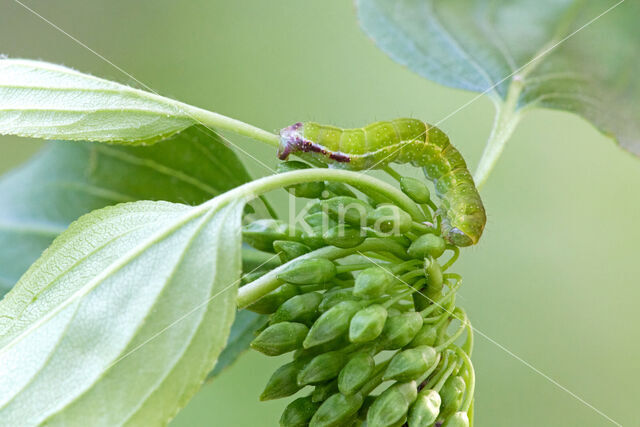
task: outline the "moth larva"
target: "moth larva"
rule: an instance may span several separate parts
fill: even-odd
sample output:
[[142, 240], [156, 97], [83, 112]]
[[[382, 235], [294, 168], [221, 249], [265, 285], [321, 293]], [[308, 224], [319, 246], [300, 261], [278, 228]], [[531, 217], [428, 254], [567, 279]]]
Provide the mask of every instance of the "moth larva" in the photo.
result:
[[443, 234], [450, 243], [459, 246], [467, 246], [477, 243], [482, 234], [486, 221], [486, 214], [479, 194], [462, 156], [450, 142], [446, 134], [436, 127], [415, 119], [402, 118], [390, 121], [380, 121], [361, 128], [345, 129], [309, 122], [295, 124], [281, 130], [281, 139], [278, 155], [283, 160], [293, 153], [302, 157], [309, 157], [326, 164], [330, 167], [351, 170], [362, 170], [374, 168], [383, 168], [391, 163], [409, 163], [417, 167], [422, 167], [427, 178], [434, 183], [437, 194], [441, 200], [439, 211], [442, 220]]

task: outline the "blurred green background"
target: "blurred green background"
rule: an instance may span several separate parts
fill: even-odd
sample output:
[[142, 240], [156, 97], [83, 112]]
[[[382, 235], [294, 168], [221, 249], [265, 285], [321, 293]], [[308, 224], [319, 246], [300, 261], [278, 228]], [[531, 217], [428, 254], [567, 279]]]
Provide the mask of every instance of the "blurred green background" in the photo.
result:
[[[640, 331], [638, 327], [640, 212], [640, 160], [624, 152], [580, 118], [564, 113], [540, 111], [525, 117], [482, 193], [488, 212], [488, 226], [480, 246], [465, 249], [457, 268], [466, 279], [460, 298], [478, 331], [474, 356], [477, 375], [477, 426], [601, 426], [614, 425], [585, 402], [625, 426], [639, 426]], [[392, 62], [359, 31], [351, 1], [300, 2], [276, 0], [215, 1], [119, 0], [49, 2], [40, 0], [23, 3], [158, 92], [274, 131], [295, 121], [310, 120], [357, 127], [374, 120], [410, 116], [436, 122], [476, 96], [427, 82]], [[248, 353], [214, 382], [206, 385], [173, 422], [172, 426], [276, 426], [285, 402], [258, 403], [258, 394], [272, 371], [283, 361]], [[55, 62], [136, 86], [136, 82], [14, 1], [4, 1], [0, 10], [0, 53]], [[493, 106], [482, 98], [440, 124], [474, 167], [492, 123]], [[41, 142], [7, 137], [0, 138], [0, 172], [6, 171], [25, 160], [41, 147]], [[231, 140], [270, 166], [276, 165], [273, 149], [230, 135]], [[255, 177], [271, 172], [248, 156], [239, 154]], [[279, 193], [274, 199], [284, 211], [285, 196]]]

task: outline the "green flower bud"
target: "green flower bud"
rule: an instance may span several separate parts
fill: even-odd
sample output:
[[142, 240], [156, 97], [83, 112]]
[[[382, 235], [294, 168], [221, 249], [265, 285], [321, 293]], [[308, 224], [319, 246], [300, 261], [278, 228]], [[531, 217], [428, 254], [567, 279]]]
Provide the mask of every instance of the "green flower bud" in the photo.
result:
[[313, 402], [310, 396], [306, 396], [297, 399], [291, 402], [285, 409], [280, 419], [280, 427], [306, 427], [309, 421], [320, 405]]
[[426, 184], [419, 180], [414, 178], [406, 177], [401, 177], [400, 182], [401, 190], [415, 202], [419, 204], [427, 204], [430, 200], [430, 193], [429, 189]]
[[314, 357], [299, 373], [297, 377], [298, 384], [302, 386], [310, 384], [317, 384], [337, 377], [340, 371], [344, 366], [347, 360], [346, 355], [338, 351], [332, 351]]
[[447, 418], [442, 427], [469, 427], [470, 423], [467, 413], [463, 412], [457, 412], [448, 418]]
[[375, 395], [369, 395], [365, 397], [362, 405], [358, 412], [358, 419], [362, 421], [366, 421], [368, 412], [370, 408], [375, 401], [379, 396]]
[[361, 307], [360, 303], [353, 301], [343, 301], [326, 311], [315, 321], [303, 343], [304, 348], [308, 348], [328, 342], [346, 333], [348, 329], [351, 319]]
[[355, 417], [363, 402], [363, 397], [359, 394], [347, 396], [337, 393], [325, 400], [312, 418], [309, 427], [340, 427], [348, 425]]
[[351, 320], [349, 328], [349, 340], [354, 343], [359, 343], [371, 341], [377, 338], [383, 330], [387, 317], [387, 311], [382, 305], [374, 304], [358, 311]]
[[415, 240], [408, 249], [407, 252], [411, 257], [419, 259], [429, 257], [438, 258], [443, 254], [446, 248], [446, 243], [442, 237], [432, 234], [424, 234]]
[[290, 396], [298, 392], [302, 387], [298, 385], [297, 380], [298, 373], [307, 362], [307, 360], [297, 360], [284, 365], [277, 369], [272, 375], [260, 396], [260, 400], [263, 401], [277, 399]]
[[416, 400], [411, 407], [408, 418], [408, 423], [409, 427], [431, 426], [437, 419], [440, 412], [441, 399], [439, 394], [434, 390], [421, 390]]
[[423, 325], [423, 320], [420, 314], [416, 312], [407, 312], [399, 315], [390, 317], [388, 318], [381, 335], [386, 349], [390, 350], [402, 348], [411, 342]]
[[332, 218], [336, 219], [340, 223], [345, 223], [353, 225], [360, 228], [366, 225], [367, 216], [372, 210], [371, 206], [365, 202], [357, 198], [342, 196], [338, 196], [324, 201], [324, 205]]
[[426, 287], [418, 292], [413, 293], [412, 295], [415, 311], [421, 311], [427, 308], [432, 302], [426, 295], [424, 292], [426, 291]]
[[425, 295], [432, 300], [437, 299], [441, 295], [443, 287], [443, 276], [441, 268], [437, 261], [433, 259], [425, 259], [425, 273], [427, 284], [426, 292]]
[[393, 285], [395, 280], [394, 276], [389, 272], [380, 267], [371, 267], [361, 271], [356, 277], [353, 293], [355, 296], [372, 299], [378, 298], [385, 294]]
[[325, 312], [339, 303], [345, 301], [355, 301], [358, 299], [353, 293], [351, 289], [336, 288], [328, 291], [324, 294], [322, 302], [320, 303], [319, 310], [321, 312]]
[[300, 347], [306, 336], [309, 330], [303, 323], [283, 322], [269, 326], [256, 337], [250, 344], [252, 348], [268, 356], [277, 356], [294, 350]]
[[383, 381], [392, 380], [403, 382], [407, 382], [412, 380], [416, 380], [421, 376], [435, 364], [437, 360], [437, 352], [433, 347], [425, 346], [421, 346], [411, 349], [405, 350], [395, 355], [388, 366], [383, 377]]
[[335, 220], [327, 215], [321, 211], [312, 213], [308, 214], [304, 217], [304, 221], [313, 228], [322, 231], [323, 228], [325, 228], [339, 224]]
[[314, 258], [310, 259], [304, 259], [293, 262], [277, 275], [278, 279], [291, 283], [298, 284], [321, 284], [330, 281], [336, 274], [336, 269], [335, 265], [332, 261], [322, 258]]
[[371, 226], [376, 231], [384, 233], [403, 234], [410, 230], [413, 222], [411, 216], [406, 212], [394, 205], [388, 204], [384, 204], [379, 206], [367, 216], [367, 224]]
[[424, 324], [420, 330], [416, 335], [409, 345], [410, 347], [427, 346], [433, 346], [437, 340], [438, 330], [434, 325], [430, 324]]
[[440, 392], [442, 399], [442, 407], [441, 409], [442, 417], [446, 419], [453, 414], [460, 408], [466, 388], [466, 384], [464, 380], [461, 376], [452, 376], [446, 380]]
[[324, 246], [324, 241], [322, 235], [322, 228], [315, 228], [308, 232], [302, 232], [301, 241], [312, 249], [316, 249], [320, 248]]
[[365, 240], [366, 236], [365, 234], [361, 232], [361, 229], [349, 226], [337, 225], [330, 228], [323, 234], [324, 243], [328, 245], [335, 246], [339, 248], [351, 248], [360, 245]]
[[[323, 181], [313, 182], [297, 184], [285, 187], [290, 193], [297, 197], [315, 199], [320, 197], [325, 188], [325, 185]], [[298, 161], [286, 161], [277, 165], [277, 173], [283, 173], [298, 170], [307, 169], [311, 167], [305, 163]]]
[[339, 273], [336, 275], [336, 279], [338, 279], [342, 281], [349, 281], [354, 280], [354, 274], [353, 276], [352, 272], [346, 271], [344, 272]]
[[325, 343], [307, 349], [305, 348], [300, 348], [295, 351], [293, 355], [294, 359], [305, 359], [310, 360], [314, 357], [321, 354], [328, 352], [342, 349], [350, 344], [346, 336], [340, 336]]
[[322, 295], [317, 292], [312, 292], [295, 296], [283, 303], [271, 317], [270, 324], [274, 324], [282, 322], [297, 322], [307, 324], [314, 321], [318, 314], [318, 307], [322, 299]]
[[302, 243], [291, 241], [287, 241], [277, 240], [273, 242], [273, 247], [276, 253], [278, 253], [280, 260], [284, 263], [303, 255], [311, 251], [311, 249], [306, 245]]
[[281, 305], [286, 301], [294, 296], [299, 294], [299, 289], [297, 286], [286, 283], [264, 296], [257, 301], [247, 307], [248, 310], [261, 314], [273, 314], [278, 308]]
[[394, 235], [396, 236], [391, 236], [385, 237], [388, 239], [406, 248], [408, 248], [412, 242], [409, 238], [403, 235]]
[[375, 362], [372, 356], [366, 353], [359, 353], [349, 359], [349, 361], [339, 373], [338, 382], [338, 387], [341, 393], [347, 395], [351, 395], [357, 392], [369, 379], [374, 372], [375, 368]]
[[397, 425], [405, 419], [410, 406], [415, 400], [417, 396], [417, 385], [414, 381], [407, 383], [398, 383], [390, 387], [380, 395], [372, 405], [368, 412], [367, 419], [367, 427], [388, 427]]
[[269, 270], [257, 270], [259, 271], [254, 271], [244, 274], [241, 279], [242, 286], [251, 282], [261, 277], [266, 274]]
[[345, 184], [338, 182], [333, 181], [325, 182], [325, 189], [331, 193], [336, 196], [344, 196], [353, 198], [357, 197], [355, 193], [348, 188]]
[[246, 225], [242, 228], [243, 241], [256, 249], [267, 252], [273, 253], [273, 242], [277, 240], [287, 240], [300, 241], [302, 237], [301, 231], [285, 222], [273, 219], [260, 219]]
[[333, 379], [335, 380], [328, 381], [324, 383], [316, 385], [312, 393], [311, 398], [314, 403], [319, 403], [324, 401], [334, 394], [338, 392], [337, 380]]

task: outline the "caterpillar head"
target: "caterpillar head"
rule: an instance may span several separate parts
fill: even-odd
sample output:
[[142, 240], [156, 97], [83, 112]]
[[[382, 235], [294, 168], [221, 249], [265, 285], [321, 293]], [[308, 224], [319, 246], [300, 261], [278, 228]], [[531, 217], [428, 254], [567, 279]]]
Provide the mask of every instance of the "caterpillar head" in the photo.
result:
[[336, 151], [332, 151], [325, 146], [315, 141], [313, 141], [305, 137], [305, 124], [299, 122], [280, 130], [280, 144], [278, 150], [278, 158], [285, 161], [291, 153], [309, 153], [316, 154], [314, 157], [326, 163], [330, 164], [329, 160], [342, 163], [348, 163], [351, 159], [348, 155]]

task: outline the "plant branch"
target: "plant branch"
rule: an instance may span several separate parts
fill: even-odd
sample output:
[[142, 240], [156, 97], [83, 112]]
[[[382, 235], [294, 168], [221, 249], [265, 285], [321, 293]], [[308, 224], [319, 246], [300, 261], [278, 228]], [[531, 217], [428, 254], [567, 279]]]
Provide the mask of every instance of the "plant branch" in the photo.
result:
[[241, 121], [216, 113], [183, 103], [179, 103], [180, 108], [188, 112], [191, 117], [204, 125], [211, 126], [217, 129], [227, 130], [240, 135], [246, 136], [271, 146], [278, 147], [280, 142], [280, 137], [277, 135]]
[[512, 135], [521, 117], [521, 113], [518, 110], [518, 100], [523, 87], [523, 83], [520, 76], [515, 76], [509, 88], [506, 100], [495, 100], [496, 114], [492, 130], [486, 145], [474, 176], [474, 181], [479, 189], [484, 185], [502, 153], [506, 143]]

